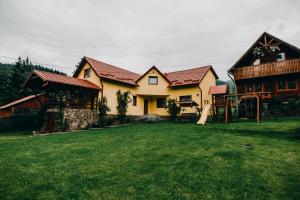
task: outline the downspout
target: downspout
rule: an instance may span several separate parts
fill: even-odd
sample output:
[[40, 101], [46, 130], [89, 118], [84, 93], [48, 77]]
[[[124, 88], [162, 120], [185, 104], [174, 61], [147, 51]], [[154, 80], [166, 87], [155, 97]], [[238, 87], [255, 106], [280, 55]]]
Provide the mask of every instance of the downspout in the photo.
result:
[[102, 81], [100, 77], [99, 78], [101, 86], [101, 100], [103, 97], [103, 88], [104, 86]]
[[200, 82], [198, 85], [198, 87], [200, 91], [200, 97], [201, 99], [200, 104], [201, 110], [203, 108], [202, 101], [203, 103], [202, 94], [202, 90], [200, 86]]

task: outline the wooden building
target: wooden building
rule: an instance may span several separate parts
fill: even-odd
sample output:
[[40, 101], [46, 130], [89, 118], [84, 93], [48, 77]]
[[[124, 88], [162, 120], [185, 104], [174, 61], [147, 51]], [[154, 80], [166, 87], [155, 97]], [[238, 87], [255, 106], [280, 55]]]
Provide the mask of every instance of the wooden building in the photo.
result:
[[0, 117], [10, 117], [13, 115], [28, 115], [36, 113], [44, 103], [45, 101], [45, 95], [43, 94], [38, 94], [36, 95], [32, 95], [19, 99], [8, 104], [4, 105], [0, 107]]
[[[274, 100], [282, 102], [288, 102], [291, 97], [296, 98], [300, 97], [300, 49], [268, 33], [264, 32], [237, 62], [228, 70], [228, 74], [234, 81], [237, 87], [237, 92], [238, 96], [248, 100], [249, 103], [252, 96], [254, 100], [250, 105], [258, 105], [256, 101], [266, 102]], [[248, 110], [254, 113], [258, 113], [251, 108], [257, 109], [256, 106], [252, 107], [249, 109], [244, 100], [245, 110]]]
[[276, 97], [284, 99], [290, 94], [300, 95], [300, 49], [292, 45], [277, 38], [270, 34], [265, 32], [258, 39], [246, 52], [229, 70], [229, 74], [233, 76], [237, 87], [238, 94], [243, 94], [256, 92], [270, 92], [271, 97]]

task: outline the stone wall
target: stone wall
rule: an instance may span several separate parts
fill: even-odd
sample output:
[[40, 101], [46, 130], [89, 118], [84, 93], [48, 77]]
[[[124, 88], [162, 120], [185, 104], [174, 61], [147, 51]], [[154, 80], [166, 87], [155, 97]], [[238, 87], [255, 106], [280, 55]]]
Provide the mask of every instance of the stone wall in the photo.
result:
[[64, 123], [66, 123], [67, 121], [69, 131], [70, 130], [85, 129], [90, 127], [94, 124], [96, 124], [98, 120], [97, 118], [98, 118], [96, 110], [78, 109], [64, 109]]

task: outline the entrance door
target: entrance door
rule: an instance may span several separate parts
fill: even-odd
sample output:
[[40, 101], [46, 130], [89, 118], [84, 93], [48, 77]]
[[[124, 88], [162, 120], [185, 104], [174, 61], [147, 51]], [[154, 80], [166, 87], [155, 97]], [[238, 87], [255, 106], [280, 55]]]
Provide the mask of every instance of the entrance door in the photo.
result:
[[144, 102], [144, 114], [148, 114], [148, 100], [145, 99]]

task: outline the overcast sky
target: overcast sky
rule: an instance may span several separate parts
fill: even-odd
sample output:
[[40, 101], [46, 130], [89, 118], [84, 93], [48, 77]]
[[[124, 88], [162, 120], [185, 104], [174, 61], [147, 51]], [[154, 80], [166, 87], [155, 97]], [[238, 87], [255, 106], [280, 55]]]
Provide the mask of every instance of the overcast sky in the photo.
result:
[[[268, 32], [300, 48], [300, 1], [296, 0], [218, 0], [134, 0], [86, 0], [78, 1], [72, 0], [68, 1], [56, 0], [0, 0], [0, 55], [8, 57], [28, 56], [32, 61], [61, 66], [64, 68], [54, 67], [71, 75], [82, 56], [88, 56], [141, 74], [154, 64], [163, 72], [166, 72], [196, 67], [211, 64], [221, 79], [227, 80], [226, 70], [230, 68], [234, 63], [264, 31]], [[12, 62], [9, 58], [0, 57], [1, 62]]]

